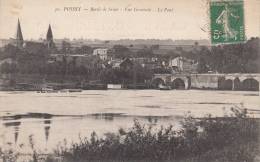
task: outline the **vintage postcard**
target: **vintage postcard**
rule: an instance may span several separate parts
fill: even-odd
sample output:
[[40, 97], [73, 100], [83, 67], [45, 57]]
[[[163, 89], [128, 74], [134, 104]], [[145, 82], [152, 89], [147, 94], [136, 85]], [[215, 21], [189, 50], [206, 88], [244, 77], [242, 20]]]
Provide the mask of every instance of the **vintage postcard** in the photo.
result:
[[260, 91], [259, 87], [260, 77], [260, 0], [254, 0], [0, 0], [0, 162], [260, 162]]

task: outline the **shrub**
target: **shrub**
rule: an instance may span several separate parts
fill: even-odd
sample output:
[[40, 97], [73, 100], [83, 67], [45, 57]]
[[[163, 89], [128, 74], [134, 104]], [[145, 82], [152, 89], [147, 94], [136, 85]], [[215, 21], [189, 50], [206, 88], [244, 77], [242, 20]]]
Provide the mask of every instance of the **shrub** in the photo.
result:
[[172, 124], [166, 127], [162, 126], [158, 129], [151, 125], [147, 124], [142, 124], [136, 120], [134, 120], [134, 126], [127, 130], [121, 129], [116, 133], [106, 133], [104, 138], [99, 138], [95, 132], [92, 133], [90, 139], [84, 138], [77, 143], [73, 143], [70, 148], [56, 149], [57, 155], [62, 157], [64, 161], [72, 162], [89, 161], [155, 161], [174, 161], [211, 162], [236, 162], [253, 161], [257, 145], [259, 129], [258, 123], [256, 119], [248, 118], [246, 110], [232, 109], [233, 115], [228, 117], [214, 118], [210, 116], [201, 119], [197, 119], [190, 116], [186, 118], [182, 123], [182, 128], [179, 130], [173, 130]]

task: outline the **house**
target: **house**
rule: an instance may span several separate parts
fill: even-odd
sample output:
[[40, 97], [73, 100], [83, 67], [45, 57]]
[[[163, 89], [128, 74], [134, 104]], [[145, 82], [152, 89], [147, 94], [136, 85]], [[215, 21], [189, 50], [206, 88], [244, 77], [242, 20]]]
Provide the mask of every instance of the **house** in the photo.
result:
[[155, 69], [162, 66], [160, 66], [161, 63], [157, 57], [134, 57], [135, 58], [130, 58], [131, 61], [135, 63], [140, 64], [143, 68], [154, 69]]
[[177, 57], [169, 60], [169, 65], [168, 65], [173, 71], [174, 72], [178, 72], [191, 73], [195, 73], [197, 72], [197, 68], [198, 64], [195, 60], [193, 60], [183, 57], [179, 56], [181, 57]]
[[93, 50], [93, 55], [95, 56], [99, 56], [100, 59], [104, 61], [107, 60], [108, 56], [108, 49], [106, 48], [98, 48]]
[[11, 58], [5, 58], [7, 59], [0, 60], [0, 65], [5, 64], [14, 64], [18, 63]]
[[132, 69], [134, 64], [133, 63], [129, 58], [127, 58], [123, 59], [123, 60], [120, 64], [120, 68], [126, 70]]
[[127, 70], [132, 68], [134, 64], [133, 63], [129, 58], [124, 58], [126, 59], [121, 60], [123, 59], [115, 59], [108, 62], [109, 65], [114, 69], [119, 68], [117, 69], [122, 69]]
[[112, 60], [107, 63], [110, 65], [111, 65], [111, 67], [115, 69], [118, 68], [119, 70], [120, 66], [120, 65], [122, 61], [123, 60], [118, 59], [114, 60]]

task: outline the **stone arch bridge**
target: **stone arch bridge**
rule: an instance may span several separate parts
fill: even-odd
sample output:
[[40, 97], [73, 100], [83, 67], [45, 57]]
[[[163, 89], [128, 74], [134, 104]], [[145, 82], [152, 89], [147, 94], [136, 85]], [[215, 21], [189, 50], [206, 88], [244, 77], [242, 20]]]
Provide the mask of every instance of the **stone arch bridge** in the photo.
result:
[[237, 73], [221, 74], [217, 73], [215, 74], [211, 73], [201, 74], [184, 74], [180, 73], [178, 74], [154, 74], [152, 81], [152, 85], [155, 89], [160, 84], [171, 86], [172, 89], [209, 89], [230, 90], [246, 90], [259, 91], [260, 74], [255, 74]]

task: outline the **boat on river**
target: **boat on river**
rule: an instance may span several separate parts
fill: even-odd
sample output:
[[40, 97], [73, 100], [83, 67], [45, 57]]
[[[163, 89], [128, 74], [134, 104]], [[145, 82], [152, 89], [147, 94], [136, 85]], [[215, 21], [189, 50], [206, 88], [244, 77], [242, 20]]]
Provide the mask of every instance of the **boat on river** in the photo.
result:
[[171, 90], [171, 87], [166, 85], [159, 84], [158, 86], [159, 90]]
[[58, 91], [60, 92], [64, 92], [62, 93], [71, 92], [82, 92], [82, 90], [80, 89], [62, 89], [60, 90]]
[[107, 84], [107, 89], [112, 89], [117, 90], [122, 89], [122, 85], [120, 84]]
[[50, 86], [46, 86], [46, 87], [41, 88], [41, 90], [37, 92], [40, 93], [56, 93], [59, 91], [52, 89], [54, 88]]

